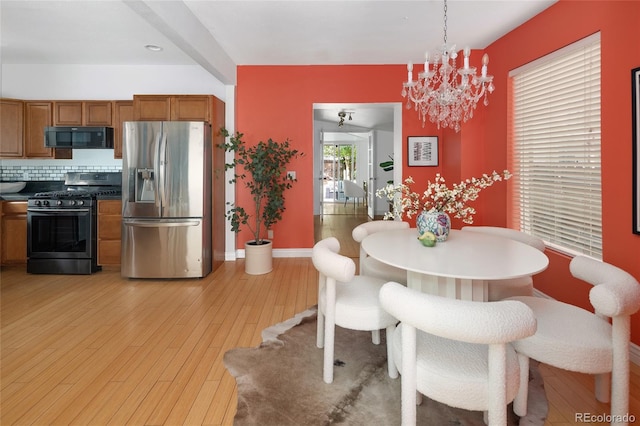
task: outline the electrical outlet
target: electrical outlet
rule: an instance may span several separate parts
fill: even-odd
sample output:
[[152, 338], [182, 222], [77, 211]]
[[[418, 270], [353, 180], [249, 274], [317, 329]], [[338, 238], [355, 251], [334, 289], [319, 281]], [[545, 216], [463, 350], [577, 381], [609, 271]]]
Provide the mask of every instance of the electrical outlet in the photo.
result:
[[269, 239], [273, 239], [274, 236], [273, 231], [274, 230], [269, 229], [267, 232], [267, 238]]
[[296, 172], [294, 171], [287, 171], [287, 175], [292, 179], [295, 180], [296, 178]]

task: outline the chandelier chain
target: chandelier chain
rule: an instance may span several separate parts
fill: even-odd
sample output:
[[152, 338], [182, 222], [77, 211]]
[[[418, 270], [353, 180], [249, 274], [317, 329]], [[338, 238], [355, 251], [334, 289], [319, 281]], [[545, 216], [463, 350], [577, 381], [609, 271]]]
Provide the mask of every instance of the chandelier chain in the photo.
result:
[[444, 36], [444, 43], [446, 46], [447, 42], [447, 2], [448, 1], [444, 0], [444, 30], [443, 28]]

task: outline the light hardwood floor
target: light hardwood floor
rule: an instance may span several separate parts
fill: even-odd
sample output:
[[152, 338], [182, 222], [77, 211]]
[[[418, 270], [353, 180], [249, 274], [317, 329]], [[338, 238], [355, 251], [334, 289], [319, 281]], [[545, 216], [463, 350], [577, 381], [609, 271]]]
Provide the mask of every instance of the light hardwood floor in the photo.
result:
[[[317, 274], [309, 258], [275, 258], [273, 273], [261, 276], [245, 275], [243, 261], [228, 262], [203, 280], [130, 280], [120, 278], [119, 271], [107, 270], [88, 276], [50, 275], [28, 275], [22, 266], [1, 268], [1, 368], [0, 425], [50, 424], [107, 425], [227, 425], [232, 423], [236, 402], [235, 381], [224, 368], [222, 359], [226, 350], [239, 346], [250, 347], [260, 344], [262, 329], [293, 316], [316, 303]], [[607, 414], [609, 405], [594, 402], [591, 377], [542, 366], [546, 390], [550, 403], [548, 425], [578, 424], [574, 413]], [[316, 220], [316, 238], [334, 235], [340, 239], [345, 254], [357, 260], [358, 248], [350, 238], [351, 229], [367, 217], [345, 210]], [[631, 413], [640, 417], [640, 369], [632, 365], [631, 394]]]

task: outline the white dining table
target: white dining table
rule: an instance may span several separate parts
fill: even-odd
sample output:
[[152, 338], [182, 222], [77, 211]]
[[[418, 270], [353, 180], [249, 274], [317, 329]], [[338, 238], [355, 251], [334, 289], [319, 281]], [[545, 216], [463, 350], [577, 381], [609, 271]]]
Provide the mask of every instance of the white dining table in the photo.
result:
[[406, 229], [377, 232], [366, 237], [361, 243], [363, 250], [370, 256], [384, 263], [407, 271], [407, 287], [425, 292], [453, 298], [478, 301], [488, 301], [488, 286], [494, 281], [534, 275], [546, 269], [548, 265], [548, 259], [545, 254], [526, 244], [502, 237], [452, 229], [446, 242], [437, 242], [434, 247], [424, 247], [417, 238], [419, 234], [415, 228]]

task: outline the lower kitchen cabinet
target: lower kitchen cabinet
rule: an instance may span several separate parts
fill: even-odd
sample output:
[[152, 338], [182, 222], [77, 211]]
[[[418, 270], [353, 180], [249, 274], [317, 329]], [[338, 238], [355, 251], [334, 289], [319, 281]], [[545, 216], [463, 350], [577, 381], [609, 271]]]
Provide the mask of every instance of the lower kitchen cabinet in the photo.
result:
[[0, 232], [0, 245], [1, 249], [0, 260], [3, 265], [8, 264], [26, 264], [27, 258], [27, 201], [1, 201]]
[[98, 264], [105, 266], [119, 266], [121, 262], [121, 225], [122, 203], [120, 200], [98, 200]]

